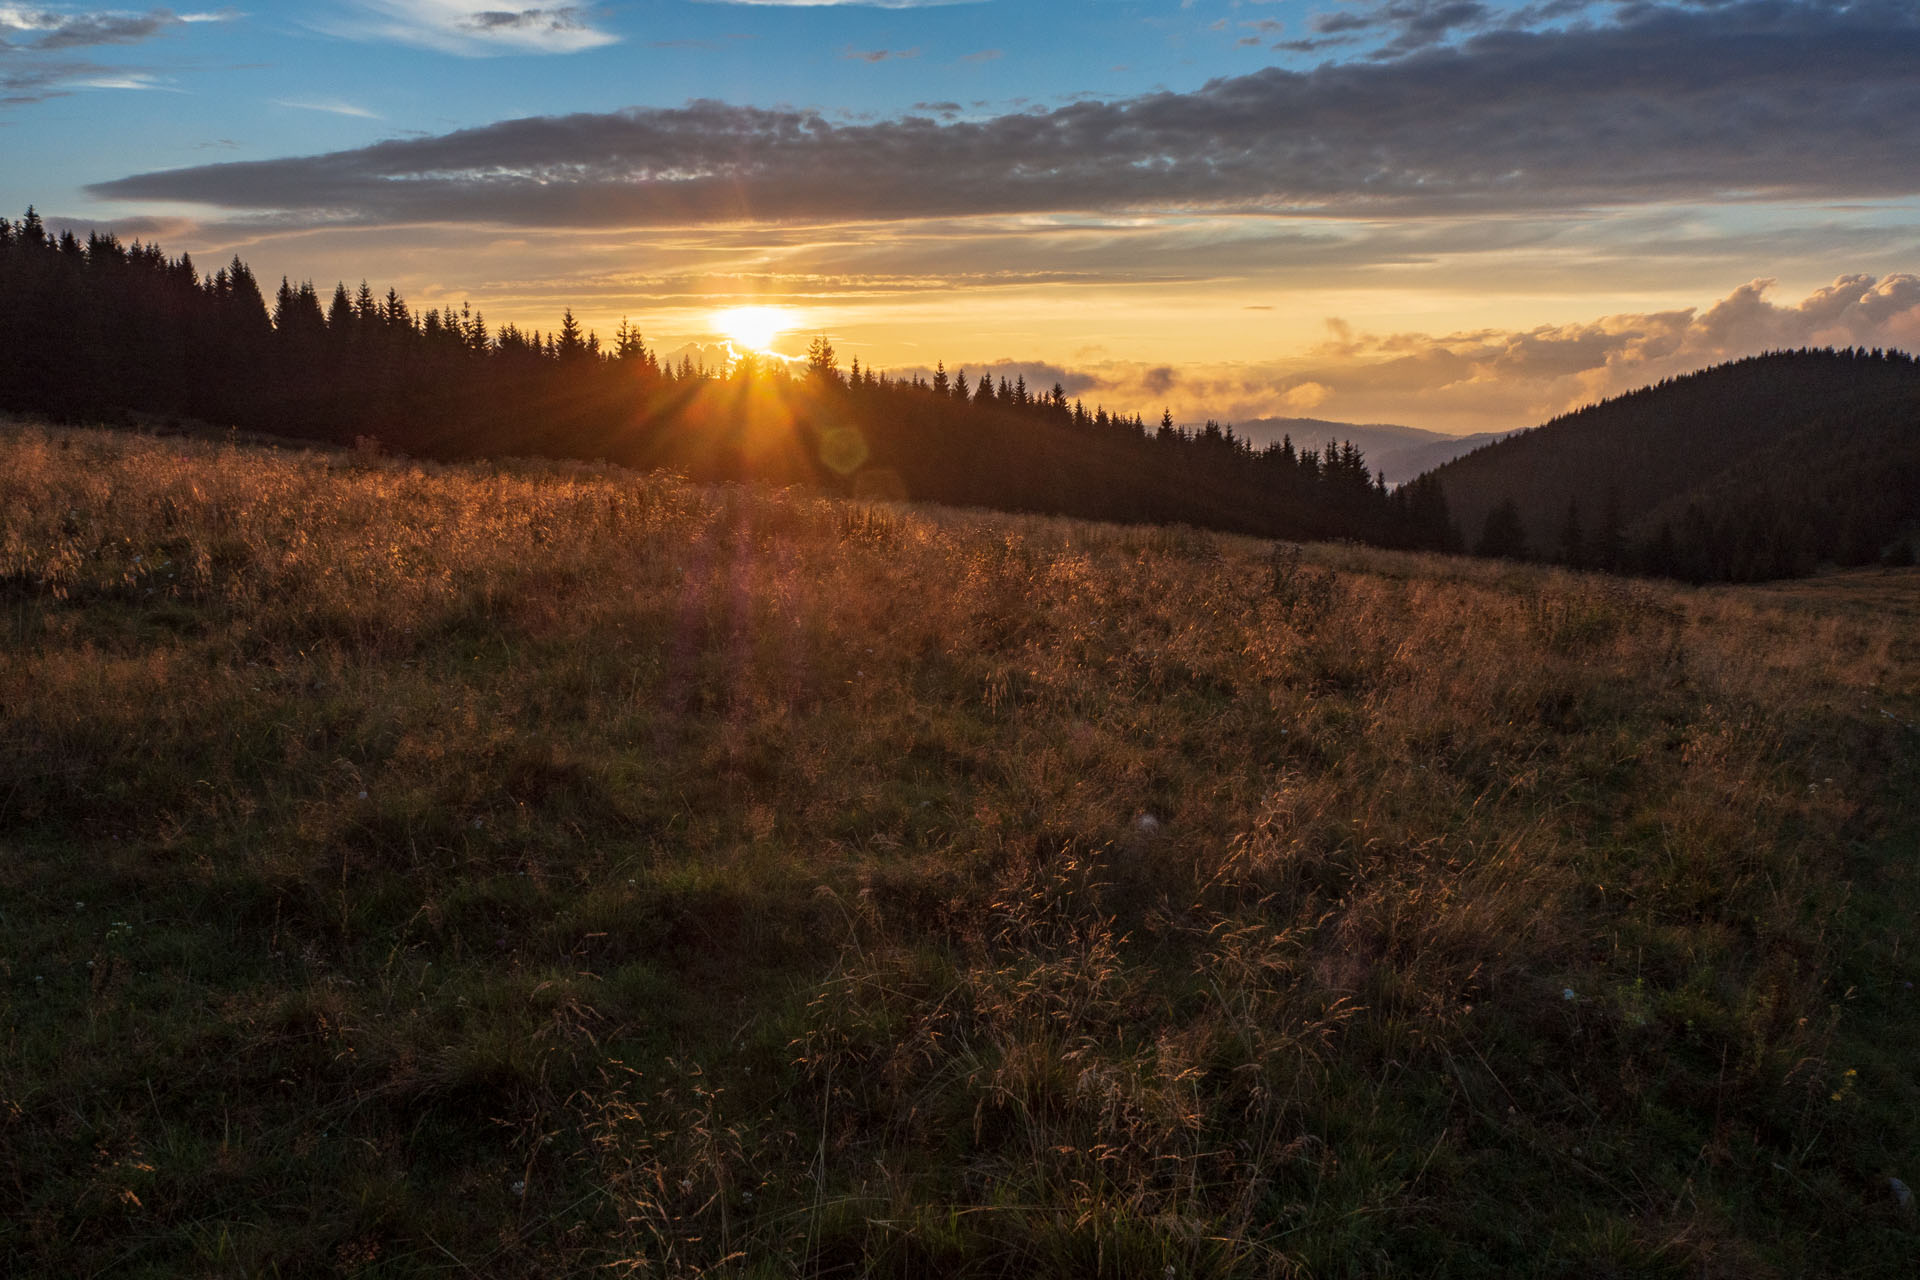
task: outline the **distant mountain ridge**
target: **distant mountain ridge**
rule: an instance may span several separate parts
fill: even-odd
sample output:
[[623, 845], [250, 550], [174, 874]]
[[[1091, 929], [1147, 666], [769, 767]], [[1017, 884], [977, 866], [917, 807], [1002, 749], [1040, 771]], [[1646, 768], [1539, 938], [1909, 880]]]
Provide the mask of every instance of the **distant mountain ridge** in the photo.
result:
[[1396, 486], [1473, 449], [1503, 438], [1507, 433], [1484, 433], [1461, 437], [1409, 426], [1383, 423], [1354, 423], [1305, 417], [1272, 417], [1255, 419], [1235, 424], [1236, 432], [1259, 447], [1291, 438], [1296, 448], [1323, 448], [1327, 441], [1350, 442], [1364, 454], [1370, 468]]
[[1902, 352], [1828, 349], [1768, 353], [1703, 370], [1578, 410], [1450, 461], [1427, 473], [1440, 487], [1468, 545], [1484, 552], [1706, 579], [1752, 580], [1805, 574], [1824, 564], [1857, 565], [1909, 555], [1920, 512], [1920, 364]]

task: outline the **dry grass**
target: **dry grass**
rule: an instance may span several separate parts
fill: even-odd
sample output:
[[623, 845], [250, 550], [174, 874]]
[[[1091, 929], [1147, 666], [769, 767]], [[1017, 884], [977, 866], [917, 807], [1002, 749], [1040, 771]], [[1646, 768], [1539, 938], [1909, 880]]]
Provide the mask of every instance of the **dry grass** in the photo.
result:
[[816, 499], [583, 468], [424, 469], [390, 461], [15, 427], [0, 438], [0, 1253], [43, 1274], [653, 1274], [875, 1275], [1902, 1274], [1917, 1242], [1885, 1179], [1920, 1175], [1912, 919], [1920, 692], [1910, 577], [1870, 579], [1896, 606], [1842, 588], [1693, 591], [1450, 559]]

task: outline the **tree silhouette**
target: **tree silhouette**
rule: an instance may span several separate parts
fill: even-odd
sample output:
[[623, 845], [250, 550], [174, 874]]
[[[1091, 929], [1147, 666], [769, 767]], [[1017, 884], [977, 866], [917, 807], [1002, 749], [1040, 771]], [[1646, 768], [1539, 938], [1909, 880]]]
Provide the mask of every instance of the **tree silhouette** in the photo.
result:
[[1560, 561], [1570, 567], [1577, 569], [1584, 568], [1586, 564], [1586, 543], [1582, 529], [1577, 499], [1569, 498], [1565, 519], [1560, 532], [1558, 552]]
[[588, 354], [588, 345], [584, 339], [581, 328], [569, 308], [564, 311], [561, 326], [555, 338], [555, 353], [560, 360], [570, 362], [580, 360]]
[[837, 353], [826, 335], [818, 335], [810, 343], [806, 365], [810, 377], [820, 383], [837, 383], [839, 379]]
[[1488, 513], [1480, 538], [1475, 547], [1475, 555], [1516, 560], [1526, 559], [1526, 537], [1516, 502], [1510, 498], [1503, 501]]

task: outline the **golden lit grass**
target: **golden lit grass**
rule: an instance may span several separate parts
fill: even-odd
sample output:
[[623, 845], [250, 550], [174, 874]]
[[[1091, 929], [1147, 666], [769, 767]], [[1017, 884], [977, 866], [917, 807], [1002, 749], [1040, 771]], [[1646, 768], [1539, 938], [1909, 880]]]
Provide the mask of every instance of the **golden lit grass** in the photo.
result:
[[1870, 579], [1894, 604], [1861, 608], [1841, 586], [1696, 591], [1449, 559], [819, 499], [578, 467], [453, 468], [23, 427], [0, 438], [0, 1250], [42, 1273], [413, 1272], [836, 1275], [1901, 1274], [1916, 1237], [1885, 1181], [1920, 1171], [1911, 917], [1919, 690], [1907, 578]]

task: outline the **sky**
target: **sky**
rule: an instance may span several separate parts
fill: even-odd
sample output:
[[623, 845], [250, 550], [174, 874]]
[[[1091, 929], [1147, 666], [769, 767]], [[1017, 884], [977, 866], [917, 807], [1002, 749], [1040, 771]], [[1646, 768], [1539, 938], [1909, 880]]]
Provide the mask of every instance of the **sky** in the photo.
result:
[[1296, 415], [1464, 432], [1522, 428], [1584, 403], [1741, 354], [1806, 344], [1920, 348], [1920, 4], [1912, 0], [1020, 0], [837, 2], [658, 0], [486, 9], [469, 0], [328, 0], [201, 10], [0, 4], [0, 210], [151, 241], [209, 268], [238, 254], [264, 279], [394, 286], [416, 308], [469, 302], [497, 325], [553, 328], [565, 307], [605, 336], [629, 317], [658, 351], [717, 350], [727, 308], [771, 306], [788, 326], [772, 347], [793, 356], [824, 332], [842, 356], [885, 369], [1016, 370], [1110, 407], [1190, 421]]

